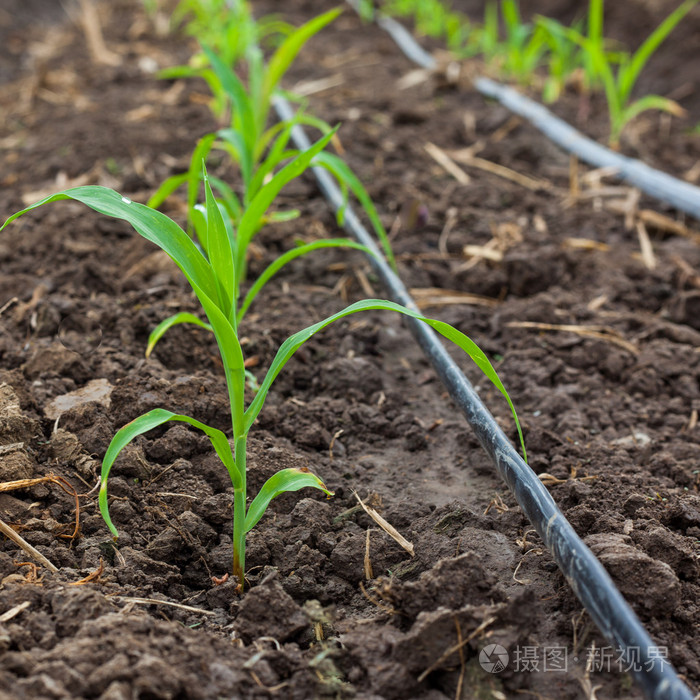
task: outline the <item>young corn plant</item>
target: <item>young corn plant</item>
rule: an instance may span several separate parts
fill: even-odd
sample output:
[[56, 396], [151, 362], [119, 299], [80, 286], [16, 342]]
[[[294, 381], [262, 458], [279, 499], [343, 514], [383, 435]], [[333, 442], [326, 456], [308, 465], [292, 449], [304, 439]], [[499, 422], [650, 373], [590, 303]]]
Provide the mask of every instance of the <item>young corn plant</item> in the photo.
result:
[[[545, 28], [553, 53], [564, 58], [567, 54], [567, 46], [577, 59], [577, 66], [582, 69], [584, 90], [588, 92], [594, 89], [602, 88], [602, 83], [596, 70], [594, 56], [602, 53], [610, 64], [620, 63], [625, 54], [622, 50], [612, 50], [608, 47], [610, 43], [603, 35], [603, 3], [589, 2], [586, 20], [586, 35], [582, 34], [582, 22], [575, 22], [571, 28], [566, 28], [557, 21], [543, 16], [538, 16], [536, 20], [538, 25]], [[570, 37], [577, 36], [585, 37], [586, 48], [582, 47], [581, 42], [572, 41]]]
[[[259, 86], [253, 84], [247, 89], [234, 72], [209, 48], [204, 49], [222, 93], [231, 106], [232, 116], [231, 126], [201, 138], [193, 154], [188, 172], [169, 177], [149, 200], [149, 206], [159, 207], [171, 193], [183, 185], [187, 185], [187, 206], [191, 227], [200, 219], [196, 204], [201, 182], [201, 162], [207, 158], [213, 149], [224, 150], [240, 168], [243, 194], [239, 198], [230, 186], [216, 178], [211, 178], [212, 185], [233, 223], [237, 221], [243, 210], [282, 163], [299, 154], [296, 150], [288, 148], [293, 129], [298, 125], [309, 125], [328, 135], [333, 131], [331, 125], [299, 109], [292, 120], [281, 121], [266, 129], [271, 101], [281, 79], [294, 57], [286, 49], [288, 41], [296, 41], [296, 32], [278, 49], [265, 72], [269, 74], [276, 58], [283, 54], [284, 60], [274, 79], [268, 79], [270, 94], [261, 102], [256, 96]], [[395, 266], [390, 243], [375, 207], [364, 186], [341, 158], [327, 151], [321, 151], [306, 167], [317, 165], [325, 168], [337, 179], [347, 199], [349, 191], [356, 197], [370, 220], [388, 260]], [[298, 211], [268, 213], [259, 223], [259, 228], [271, 221], [288, 220], [298, 215]], [[338, 13], [328, 13], [331, 17], [316, 18], [323, 21], [314, 26], [316, 32]]]
[[[559, 99], [565, 87], [578, 72], [586, 75], [582, 69], [585, 64], [585, 51], [575, 43], [570, 41], [560, 31], [552, 31], [549, 25], [550, 19], [538, 15], [535, 21], [537, 25], [544, 33], [548, 47], [547, 60], [548, 68], [542, 91], [542, 96], [545, 103], [554, 103]], [[581, 31], [582, 23], [577, 21], [573, 26], [574, 31]]]
[[[201, 241], [206, 240], [207, 220], [204, 207], [197, 202], [203, 176], [202, 164], [214, 149], [221, 149], [239, 166], [242, 182], [241, 197], [223, 180], [209, 176], [210, 187], [216, 194], [227, 228], [244, 230], [248, 243], [266, 223], [293, 219], [300, 213], [296, 210], [268, 212], [264, 209], [258, 221], [241, 220], [251, 212], [250, 204], [282, 170], [293, 169], [295, 178], [312, 166], [320, 166], [328, 170], [338, 181], [347, 201], [349, 191], [357, 198], [372, 224], [388, 260], [395, 265], [387, 235], [374, 205], [363, 185], [341, 158], [322, 149], [336, 133], [327, 123], [299, 110], [293, 119], [267, 127], [272, 100], [282, 78], [307, 40], [336, 17], [339, 11], [334, 10], [316, 18], [289, 34], [265, 65], [255, 42], [251, 40], [246, 45], [249, 78], [247, 87], [231, 68], [209, 46], [202, 49], [210, 67], [205, 73], [214, 93], [220, 95], [231, 111], [231, 126], [201, 138], [192, 155], [188, 172], [169, 177], [147, 203], [155, 208], [183, 184], [187, 186], [188, 229]], [[322, 248], [339, 247], [365, 249], [359, 244], [344, 237], [303, 244], [287, 252], [269, 266], [251, 288], [238, 309], [239, 323], [262, 286], [287, 263], [296, 258]], [[293, 128], [302, 123], [318, 128], [324, 135], [310, 155], [288, 147]], [[147, 357], [168, 329], [181, 323], [192, 323], [209, 329], [209, 325], [190, 313], [179, 313], [161, 322], [151, 334], [146, 353]], [[241, 285], [247, 278], [247, 245], [241, 245], [235, 264], [237, 285], [234, 291], [237, 301]]]
[[631, 96], [639, 75], [650, 58], [671, 32], [700, 0], [686, 0], [678, 7], [654, 30], [634, 53], [620, 52], [612, 53], [606, 50], [603, 34], [603, 0], [589, 0], [588, 35], [584, 36], [573, 27], [565, 27], [553, 20], [547, 20], [545, 24], [550, 31], [557, 32], [584, 49], [586, 70], [591, 82], [599, 80], [603, 87], [608, 107], [610, 126], [610, 145], [618, 149], [620, 137], [625, 126], [638, 115], [649, 110], [659, 110], [681, 117], [685, 112], [675, 101], [656, 95], [647, 95], [635, 100]]
[[[182, 185], [188, 185], [188, 211], [193, 211], [199, 192], [202, 160], [206, 160], [212, 149], [217, 148], [226, 151], [239, 166], [243, 182], [243, 203], [231, 188], [222, 187], [221, 196], [235, 218], [256, 194], [263, 181], [288, 153], [286, 149], [294, 123], [279, 123], [268, 126], [271, 103], [282, 79], [307, 41], [338, 16], [339, 10], [333, 10], [311, 20], [290, 33], [275, 51], [267, 65], [263, 60], [262, 53], [255, 38], [258, 33], [254, 28], [248, 30], [232, 60], [203, 42], [200, 66], [196, 69], [178, 67], [160, 75], [170, 78], [197, 75], [206, 80], [219, 106], [231, 112], [229, 126], [201, 139], [192, 157], [189, 171], [167, 179], [153, 196], [150, 203], [155, 207]], [[248, 84], [247, 88], [231, 67], [245, 62], [248, 69]], [[247, 18], [246, 23], [255, 26], [246, 4], [240, 1], [236, 3]], [[297, 117], [297, 123], [309, 123], [317, 126], [317, 121], [302, 112]], [[212, 180], [217, 189], [222, 183]]]
[[[249, 4], [246, 0], [180, 0], [173, 12], [171, 22], [175, 27], [184, 24], [186, 33], [197, 38], [200, 44], [210, 46], [227, 65], [235, 65], [244, 59], [250, 47], [265, 44], [274, 44], [293, 32], [294, 28], [274, 15], [269, 15], [256, 20], [252, 15]], [[206, 66], [206, 58], [200, 51], [191, 58], [189, 65], [169, 68], [161, 72], [161, 76], [167, 78], [197, 77]], [[222, 100], [215, 111], [219, 113], [224, 109]]]
[[451, 8], [450, 4], [437, 0], [385, 0], [381, 7], [383, 13], [394, 17], [412, 17], [416, 29], [420, 34], [445, 41], [448, 49], [458, 59], [472, 58], [481, 52], [481, 45], [482, 27], [477, 23], [472, 23], [466, 15]]
[[271, 190], [261, 190], [241, 218], [241, 228], [232, 236], [214, 199], [209, 181], [205, 179], [206, 238], [203, 244], [207, 257], [177, 224], [158, 211], [129, 199], [110, 189], [96, 186], [77, 187], [50, 196], [11, 216], [0, 230], [21, 215], [49, 203], [64, 200], [75, 200], [102, 214], [127, 221], [142, 236], [164, 250], [181, 269], [202, 306], [216, 340], [222, 361], [231, 414], [232, 437], [191, 417], [160, 408], [154, 409], [125, 425], [114, 436], [103, 458], [98, 506], [113, 536], [119, 535], [109, 515], [108, 478], [116, 457], [134, 438], [170, 421], [184, 422], [204, 432], [230, 476], [234, 495], [233, 526], [233, 574], [237, 577], [240, 589], [244, 587], [246, 534], [257, 524], [274, 498], [282, 493], [311, 487], [332, 495], [320, 478], [307, 470], [294, 468], [282, 469], [268, 479], [254, 498], [248, 504], [246, 482], [247, 437], [276, 377], [302, 344], [329, 324], [355, 313], [368, 310], [391, 310], [422, 321], [466, 352], [506, 399], [513, 415], [524, 453], [522, 432], [513, 404], [496, 372], [487, 357], [470, 338], [451, 326], [389, 301], [374, 299], [360, 301], [294, 334], [282, 343], [253, 399], [245, 405], [245, 362], [239, 336], [238, 310], [236, 306], [237, 265], [240, 241], [248, 234], [241, 230], [246, 221], [257, 221], [272, 202]]
[[[516, 0], [501, 0], [500, 5], [493, 0], [485, 5], [483, 25], [472, 21], [465, 15], [452, 9], [449, 4], [440, 0], [389, 0], [381, 6], [385, 13], [397, 16], [412, 16], [417, 30], [424, 35], [445, 40], [448, 50], [460, 59], [469, 58], [479, 55], [495, 70], [505, 76], [526, 84], [532, 81], [534, 72], [541, 64], [548, 50], [546, 32], [523, 22]], [[501, 16], [506, 35], [501, 39]]]
[[[371, 255], [375, 254], [364, 245], [347, 238], [320, 239], [305, 243], [301, 243], [274, 259], [255, 280], [243, 296], [241, 289], [248, 277], [247, 252], [253, 239], [260, 229], [263, 222], [270, 220], [271, 216], [267, 211], [282, 188], [305, 171], [314, 160], [323, 154], [323, 149], [338, 129], [333, 129], [304, 152], [294, 152], [294, 158], [282, 167], [258, 190], [248, 206], [234, 215], [224, 202], [214, 197], [211, 182], [202, 161], [200, 165], [207, 195], [204, 205], [195, 205], [191, 214], [200, 250], [208, 260], [212, 259], [210, 228], [210, 216], [215, 207], [231, 244], [229, 250], [232, 257], [227, 264], [233, 271], [233, 283], [231, 291], [231, 303], [234, 310], [236, 327], [240, 324], [251, 305], [265, 285], [286, 265], [297, 258], [321, 249], [334, 248], [356, 249]], [[168, 330], [179, 324], [192, 324], [213, 332], [211, 324], [188, 312], [180, 312], [161, 321], [149, 335], [145, 357], [149, 357], [156, 345]], [[250, 387], [257, 391], [257, 379], [246, 370]]]
[[[241, 286], [248, 278], [247, 257], [246, 251], [255, 236], [266, 222], [286, 220], [298, 216], [298, 211], [262, 213], [258, 222], [246, 217], [250, 210], [231, 209], [231, 198], [226, 196], [227, 186], [223, 182], [216, 180], [218, 191], [224, 193], [223, 199], [214, 199], [229, 235], [234, 238], [236, 229], [244, 234], [233, 265], [236, 269], [236, 284], [233, 291], [237, 308], [236, 321], [240, 324], [251, 305], [262, 289], [284, 266], [298, 258], [322, 249], [333, 248], [357, 249], [374, 256], [370, 249], [354, 240], [342, 237], [301, 242], [272, 261], [263, 271], [249, 288], [241, 300]], [[265, 192], [272, 186], [273, 191], [277, 190], [276, 178], [287, 181], [290, 176], [297, 177], [311, 165], [322, 164], [336, 175], [345, 188], [351, 188], [365, 204], [365, 211], [370, 211], [381, 227], [374, 205], [359, 181], [342, 160], [321, 150], [335, 134], [336, 129], [332, 129], [308, 150], [300, 152], [292, 151], [293, 159], [278, 171], [257, 193]], [[212, 326], [189, 312], [180, 312], [161, 321], [149, 336], [145, 357], [149, 357], [156, 345], [168, 330], [179, 324], [193, 324], [211, 331]], [[206, 205], [196, 204], [189, 213], [200, 248], [208, 256], [207, 242], [209, 221]], [[201, 177], [211, 186], [215, 181], [202, 170], [203, 175], [194, 179], [198, 185]], [[251, 374], [246, 371], [251, 387], [256, 388], [258, 383]], [[384, 240], [388, 246], [388, 239], [384, 233]]]
[[536, 70], [541, 64], [548, 48], [545, 30], [522, 21], [517, 0], [501, 0], [500, 8], [506, 37], [501, 41], [499, 29], [498, 10], [495, 2], [488, 3], [486, 7], [482, 44], [482, 50], [486, 60], [497, 68], [501, 74], [527, 85], [532, 81]]

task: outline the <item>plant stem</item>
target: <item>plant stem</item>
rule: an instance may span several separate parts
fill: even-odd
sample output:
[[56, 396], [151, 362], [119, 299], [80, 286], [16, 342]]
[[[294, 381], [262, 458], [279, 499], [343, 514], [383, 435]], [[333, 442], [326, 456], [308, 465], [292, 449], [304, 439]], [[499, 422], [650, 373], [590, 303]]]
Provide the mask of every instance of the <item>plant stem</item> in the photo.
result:
[[233, 573], [238, 579], [241, 593], [244, 588], [245, 554], [245, 527], [246, 505], [246, 462], [247, 434], [235, 439], [235, 464], [241, 479], [240, 488], [234, 490], [233, 537]]

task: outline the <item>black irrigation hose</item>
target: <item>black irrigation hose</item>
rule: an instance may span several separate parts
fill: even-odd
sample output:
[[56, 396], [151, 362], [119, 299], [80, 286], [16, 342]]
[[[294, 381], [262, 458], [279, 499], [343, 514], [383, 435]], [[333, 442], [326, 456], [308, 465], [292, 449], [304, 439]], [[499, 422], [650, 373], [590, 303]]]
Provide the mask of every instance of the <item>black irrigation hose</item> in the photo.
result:
[[[617, 176], [646, 193], [700, 220], [700, 188], [650, 167], [640, 160], [627, 157], [613, 151], [586, 137], [540, 104], [522, 95], [512, 88], [489, 79], [481, 77], [474, 80], [474, 87], [485, 96], [497, 100], [512, 112], [526, 119], [552, 141], [566, 151], [574, 154], [582, 161], [599, 168], [614, 168]], [[400, 24], [390, 17], [380, 16], [377, 22], [394, 40], [405, 55], [411, 60], [426, 69], [435, 69], [436, 60], [417, 44], [410, 33]], [[348, 0], [349, 4], [355, 6], [354, 2]]]
[[[692, 692], [681, 681], [670, 664], [654, 656], [653, 651], [658, 649], [601, 564], [578, 536], [538, 477], [520, 456], [482, 402], [471, 384], [429, 327], [416, 319], [406, 318], [411, 331], [453, 399], [465, 415], [478, 440], [490, 457], [528, 519], [533, 525], [577, 596], [606, 639], [621, 653], [647, 698], [655, 700], [693, 700]], [[346, 206], [343, 227], [358, 241], [379, 254], [370, 261], [392, 300], [414, 310], [419, 310], [403, 283], [383, 258], [372, 237], [349, 206]], [[316, 166], [313, 170], [321, 190], [336, 212], [344, 205], [343, 197], [333, 178], [323, 168]], [[294, 111], [286, 100], [277, 97], [273, 103], [280, 120], [285, 121], [294, 118]], [[308, 149], [311, 144], [302, 127], [296, 126], [292, 131], [292, 139], [298, 149]]]

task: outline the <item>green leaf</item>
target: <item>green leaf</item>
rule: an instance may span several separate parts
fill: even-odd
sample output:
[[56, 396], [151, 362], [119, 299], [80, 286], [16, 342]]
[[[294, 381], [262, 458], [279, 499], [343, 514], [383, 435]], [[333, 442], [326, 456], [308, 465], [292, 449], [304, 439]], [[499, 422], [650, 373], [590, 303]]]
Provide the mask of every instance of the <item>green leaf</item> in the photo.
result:
[[274, 211], [266, 215], [264, 218], [264, 223], [279, 223], [291, 221], [297, 219], [301, 215], [301, 211], [297, 209], [291, 209], [293, 210]]
[[373, 252], [365, 246], [350, 239], [340, 238], [336, 239], [322, 239], [293, 248], [277, 258], [262, 272], [248, 292], [238, 312], [238, 322], [240, 322], [255, 298], [264, 286], [280, 269], [293, 260], [319, 249], [335, 247], [351, 248], [363, 251], [368, 255], [374, 256]]
[[[261, 136], [256, 145], [254, 157], [256, 162], [258, 162], [267, 149], [269, 145], [281, 132], [289, 127], [289, 122], [282, 121], [278, 121], [266, 130], [264, 132]], [[282, 149], [286, 148], [286, 144], [283, 144]]]
[[235, 319], [235, 295], [236, 283], [234, 269], [234, 259], [236, 244], [225, 225], [221, 212], [212, 192], [204, 163], [202, 163], [205, 188], [207, 229], [206, 249], [216, 282], [219, 302], [219, 307], [225, 316]]
[[501, 11], [508, 34], [515, 35], [522, 31], [523, 25], [520, 15], [518, 6], [514, 0], [501, 0]]
[[386, 257], [392, 267], [396, 271], [396, 263], [388, 236], [370, 196], [364, 186], [343, 159], [326, 151], [322, 151], [315, 156], [312, 165], [319, 164], [329, 170], [340, 182], [349, 187], [361, 205], [371, 222], [383, 249]]
[[244, 421], [244, 430], [248, 432], [262, 408], [268, 392], [278, 374], [300, 346], [316, 333], [339, 319], [358, 312], [372, 310], [391, 310], [416, 319], [427, 324], [440, 334], [461, 348], [475, 363], [505, 398], [511, 410], [516, 426], [525, 459], [526, 455], [523, 435], [517, 414], [510, 398], [499, 377], [485, 353], [467, 336], [447, 323], [428, 318], [417, 312], [390, 301], [375, 299], [358, 301], [335, 314], [298, 332], [286, 339], [279, 349], [262, 383], [258, 392], [246, 411]]
[[108, 507], [107, 481], [114, 462], [121, 451], [135, 438], [169, 421], [185, 422], [203, 431], [209, 438], [217, 454], [228, 470], [235, 488], [241, 488], [242, 480], [236, 469], [232, 452], [227, 437], [222, 431], [211, 427], [187, 416], [173, 413], [163, 409], [153, 409], [153, 410], [133, 420], [118, 431], [113, 438], [107, 450], [102, 463], [101, 480], [99, 495], [99, 505], [100, 511], [108, 527], [114, 536], [119, 535], [111, 520]]
[[213, 330], [210, 324], [203, 321], [193, 314], [186, 312], [180, 312], [160, 322], [157, 327], [153, 330], [149, 336], [147, 347], [145, 354], [146, 358], [149, 357], [157, 343], [168, 330], [174, 326], [185, 323], [196, 325], [209, 331]]
[[190, 218], [195, 235], [200, 245], [206, 254], [207, 224], [206, 209], [204, 205], [196, 204], [190, 212]]
[[240, 130], [245, 140], [247, 153], [251, 155], [258, 136], [255, 116], [251, 100], [242, 83], [229, 67], [225, 65], [219, 57], [208, 46], [202, 46], [203, 50], [209, 61], [224, 90], [232, 102], [235, 117], [239, 120]]
[[204, 294], [216, 299], [216, 286], [211, 267], [186, 233], [169, 218], [160, 212], [126, 198], [113, 190], [98, 186], [83, 186], [56, 193], [14, 214], [4, 223], [2, 228], [23, 214], [49, 203], [68, 199], [78, 201], [98, 212], [130, 223], [140, 235], [157, 245], [168, 254], [184, 273], [190, 283], [197, 286]]
[[201, 72], [200, 69], [188, 66], [180, 65], [182, 66], [177, 66], [163, 69], [157, 72], [156, 77], [160, 79], [168, 80], [195, 77], [199, 76]]
[[663, 111], [678, 116], [683, 116], [686, 112], [679, 104], [672, 100], [656, 95], [648, 95], [633, 102], [625, 107], [611, 132], [611, 141], [616, 144], [625, 125], [634, 118], [645, 111], [652, 110], [656, 110]]
[[245, 533], [249, 532], [257, 523], [263, 515], [272, 499], [285, 492], [296, 491], [306, 487], [312, 487], [323, 491], [329, 496], [334, 495], [319, 478], [309, 471], [297, 468], [287, 468], [276, 473], [268, 479], [250, 505], [245, 520]]
[[190, 225], [193, 225], [192, 217], [194, 208], [197, 203], [199, 192], [199, 187], [202, 177], [202, 163], [206, 161], [212, 149], [217, 135], [212, 133], [204, 136], [199, 139], [190, 159], [190, 165], [188, 173], [188, 193], [187, 200], [188, 214]]
[[667, 17], [647, 38], [634, 54], [628, 65], [621, 69], [618, 78], [618, 82], [623, 104], [627, 101], [641, 71], [651, 56], [685, 15], [697, 4], [698, 0], [686, 0]]
[[3, 224], [3, 228], [19, 216], [46, 203], [68, 199], [79, 201], [100, 213], [128, 221], [140, 235], [156, 244], [168, 254], [183, 272], [204, 309], [214, 331], [226, 375], [234, 430], [237, 436], [241, 435], [243, 426], [245, 369], [241, 347], [231, 322], [221, 311], [217, 302], [217, 286], [211, 266], [184, 231], [164, 214], [132, 201], [107, 188], [92, 186], [84, 186], [53, 195], [13, 215]]
[[284, 75], [306, 42], [328, 24], [341, 14], [341, 9], [334, 9], [314, 18], [297, 29], [289, 35], [272, 56], [265, 72], [262, 90], [263, 100], [268, 101]]
[[256, 140], [251, 145], [251, 151], [255, 153], [255, 144], [259, 142], [260, 133], [262, 134], [268, 121], [269, 111], [269, 100], [264, 98], [262, 93], [263, 89], [265, 65], [264, 58], [261, 48], [256, 44], [252, 44], [247, 48], [246, 55], [249, 91], [254, 116], [256, 120]]
[[253, 175], [254, 163], [253, 154], [250, 149], [250, 145], [246, 141], [243, 134], [240, 130], [229, 128], [218, 130], [217, 134], [224, 142], [228, 146], [227, 150], [234, 160], [239, 164], [246, 191], [250, 188]]
[[481, 48], [487, 61], [492, 60], [498, 52], [499, 44], [499, 29], [498, 8], [495, 0], [489, 0], [486, 4], [484, 12], [484, 21], [481, 38]]
[[598, 45], [602, 45], [603, 39], [603, 0], [589, 0], [588, 23], [587, 32], [588, 30], [588, 38], [594, 43]]
[[240, 221], [238, 231], [238, 255], [236, 263], [236, 271], [239, 279], [245, 279], [245, 253], [253, 237], [258, 229], [260, 221], [283, 187], [306, 170], [314, 157], [325, 147], [337, 130], [338, 126], [320, 139], [308, 149], [297, 156], [277, 173], [273, 177], [268, 183], [261, 187], [247, 208]]
[[237, 223], [242, 215], [242, 206], [238, 197], [230, 186], [225, 182], [219, 178], [209, 175], [210, 184], [217, 192], [232, 223]]
[[[251, 179], [247, 194], [248, 201], [254, 198], [262, 185], [265, 179], [282, 161], [286, 155], [286, 147], [290, 139], [292, 129], [296, 121], [292, 120], [288, 122], [279, 122], [275, 127], [281, 127], [264, 160], [257, 168], [255, 173]], [[266, 132], [267, 136], [273, 131], [274, 127]]]

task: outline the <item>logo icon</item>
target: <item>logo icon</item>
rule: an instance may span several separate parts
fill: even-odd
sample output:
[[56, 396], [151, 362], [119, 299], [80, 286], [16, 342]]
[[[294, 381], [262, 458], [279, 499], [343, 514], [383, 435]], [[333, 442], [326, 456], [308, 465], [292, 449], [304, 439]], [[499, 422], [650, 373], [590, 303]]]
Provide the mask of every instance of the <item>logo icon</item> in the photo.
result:
[[481, 666], [486, 672], [495, 674], [501, 672], [506, 668], [509, 661], [509, 655], [506, 649], [502, 646], [498, 644], [490, 644], [483, 648], [479, 655], [479, 662]]

